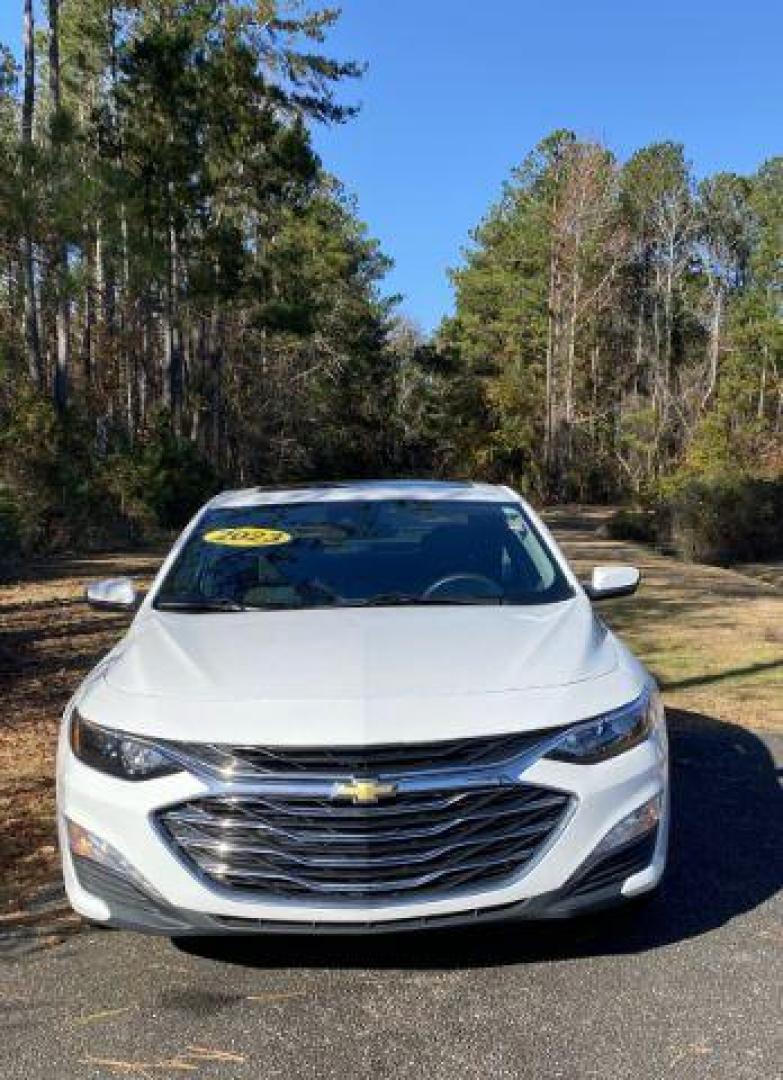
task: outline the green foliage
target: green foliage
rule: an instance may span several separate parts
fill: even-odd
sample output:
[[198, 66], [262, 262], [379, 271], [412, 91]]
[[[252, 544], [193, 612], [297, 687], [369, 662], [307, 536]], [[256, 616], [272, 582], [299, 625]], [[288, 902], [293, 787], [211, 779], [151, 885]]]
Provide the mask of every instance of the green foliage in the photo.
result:
[[[48, 69], [51, 26], [38, 32], [36, 78], [32, 84], [0, 45], [0, 476], [4, 535], [30, 549], [127, 541], [180, 524], [215, 487], [343, 476], [411, 475], [476, 476], [514, 484], [534, 498], [600, 500], [659, 493], [661, 478], [673, 473], [690, 479], [779, 475], [783, 466], [783, 333], [780, 328], [783, 160], [771, 159], [752, 178], [720, 173], [696, 185], [681, 145], [667, 141], [640, 149], [623, 166], [605, 147], [558, 129], [527, 154], [474, 232], [452, 279], [457, 305], [432, 342], [402, 323], [379, 290], [389, 265], [337, 180], [326, 174], [311, 144], [310, 124], [346, 121], [354, 111], [339, 89], [363, 71], [359, 64], [331, 59], [323, 49], [338, 11], [279, 0], [74, 0], [60, 6], [60, 106], [56, 109]], [[33, 85], [32, 140], [21, 142], [24, 89]]]
[[783, 557], [783, 482], [735, 476], [706, 479], [679, 477], [664, 486], [662, 502], [659, 507], [658, 536], [668, 539], [679, 555], [688, 560], [717, 564], [756, 560], [779, 559]]
[[605, 527], [606, 535], [612, 539], [645, 544], [654, 544], [658, 542], [658, 522], [653, 511], [630, 507], [623, 507], [612, 515], [607, 522]]
[[19, 552], [22, 547], [22, 542], [19, 518], [19, 507], [11, 491], [5, 485], [0, 485], [0, 564], [9, 557]]
[[212, 467], [200, 455], [191, 442], [174, 436], [166, 423], [160, 423], [154, 435], [139, 456], [136, 494], [152, 511], [158, 525], [168, 528], [181, 528], [206, 499], [215, 493], [219, 486], [217, 477]]
[[218, 486], [214, 471], [189, 441], [176, 438], [162, 417], [140, 445], [129, 446], [121, 432], [93, 431], [83, 416], [70, 412], [64, 420], [56, 415], [52, 403], [36, 394], [24, 394], [0, 407], [0, 545], [15, 549], [55, 551], [70, 549], [83, 550], [142, 542], [156, 537], [160, 529], [180, 528], [190, 515]]
[[720, 173], [696, 186], [682, 146], [668, 141], [640, 149], [622, 166], [601, 146], [578, 140], [571, 132], [556, 132], [529, 155], [472, 235], [462, 266], [452, 272], [457, 310], [440, 327], [438, 342], [475, 386], [472, 414], [460, 414], [459, 424], [473, 435], [462, 447], [462, 466], [491, 478], [507, 478], [547, 499], [609, 500], [656, 491], [661, 479], [675, 470], [706, 477], [737, 473], [773, 477], [783, 470], [783, 321], [781, 317], [783, 210], [783, 165], [773, 158], [753, 178]]
[[[0, 49], [0, 247], [9, 253], [8, 272], [0, 276], [0, 388], [5, 416], [1, 468], [13, 493], [28, 491], [21, 528], [25, 545], [53, 547], [116, 532], [136, 536], [159, 526], [177, 526], [218, 483], [246, 484], [343, 473], [370, 475], [391, 467], [393, 445], [383, 420], [393, 383], [385, 343], [390, 305], [380, 297], [379, 284], [389, 265], [337, 181], [325, 173], [311, 145], [309, 123], [345, 121], [354, 109], [338, 100], [340, 84], [361, 74], [360, 64], [332, 60], [320, 49], [338, 11], [268, 0], [77, 0], [61, 7], [60, 40], [62, 104], [54, 114], [46, 72], [49, 29], [39, 34], [33, 145], [19, 144], [21, 102], [10, 55]], [[67, 385], [70, 400], [47, 407], [55, 386]], [[25, 464], [14, 461], [16, 445], [25, 447]]]

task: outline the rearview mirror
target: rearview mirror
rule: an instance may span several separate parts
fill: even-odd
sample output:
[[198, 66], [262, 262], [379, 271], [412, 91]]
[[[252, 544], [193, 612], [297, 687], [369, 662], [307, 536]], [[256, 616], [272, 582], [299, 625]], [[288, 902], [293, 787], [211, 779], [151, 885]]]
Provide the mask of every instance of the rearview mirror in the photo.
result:
[[126, 611], [133, 610], [137, 605], [139, 598], [133, 581], [127, 577], [118, 577], [91, 582], [87, 587], [85, 597], [89, 605], [95, 608], [105, 610], [121, 610]]
[[593, 569], [591, 581], [584, 584], [585, 591], [592, 600], [601, 600], [629, 595], [636, 591], [640, 582], [640, 572], [636, 567], [628, 566], [598, 566]]

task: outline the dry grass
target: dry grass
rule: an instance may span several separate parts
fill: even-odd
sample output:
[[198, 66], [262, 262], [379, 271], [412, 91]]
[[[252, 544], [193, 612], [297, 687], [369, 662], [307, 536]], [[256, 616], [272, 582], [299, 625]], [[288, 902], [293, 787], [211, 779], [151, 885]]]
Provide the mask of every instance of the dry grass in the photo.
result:
[[[91, 611], [81, 599], [87, 579], [125, 573], [147, 578], [159, 563], [159, 555], [122, 555], [35, 562], [15, 584], [0, 587], [0, 690], [5, 707], [0, 734], [0, 909], [7, 911], [37, 885], [56, 878], [58, 871], [54, 821], [54, 755], [60, 713], [80, 679], [121, 634], [127, 618]], [[595, 530], [606, 514], [599, 512], [557, 510], [547, 516], [580, 573], [599, 562], [626, 561], [641, 565], [645, 583], [637, 597], [605, 606], [606, 616], [665, 685], [667, 704], [747, 726], [783, 730], [783, 593], [770, 584], [728, 571], [686, 565], [631, 545], [600, 539]]]
[[778, 562], [774, 563], [760, 563], [743, 565], [742, 570], [743, 574], [753, 577], [772, 585], [778, 589], [783, 591], [783, 562]]
[[558, 509], [547, 516], [567, 554], [579, 573], [586, 576], [593, 565], [608, 562], [628, 562], [639, 566], [644, 578], [638, 595], [601, 606], [601, 612], [662, 683], [667, 704], [752, 728], [783, 731], [783, 591], [772, 582], [725, 569], [687, 564], [634, 545], [601, 538], [596, 531], [605, 515], [595, 510], [588, 515]]
[[59, 719], [66, 702], [86, 672], [122, 633], [127, 617], [94, 612], [81, 601], [86, 583], [91, 578], [127, 573], [147, 577], [160, 560], [154, 556], [104, 556], [81, 560], [64, 558], [35, 562], [21, 581], [0, 587], [0, 694], [5, 706], [0, 731], [0, 912], [34, 886], [57, 877], [58, 871], [54, 818], [54, 763]]

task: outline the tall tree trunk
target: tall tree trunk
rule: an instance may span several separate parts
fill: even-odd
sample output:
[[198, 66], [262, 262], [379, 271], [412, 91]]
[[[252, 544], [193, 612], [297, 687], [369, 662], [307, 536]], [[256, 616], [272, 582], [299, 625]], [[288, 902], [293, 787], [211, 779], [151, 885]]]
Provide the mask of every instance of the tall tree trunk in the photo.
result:
[[634, 396], [638, 396], [640, 391], [640, 377], [642, 370], [644, 359], [644, 352], [643, 348], [644, 342], [644, 293], [640, 287], [639, 303], [637, 315], [634, 377], [633, 382]]
[[710, 331], [708, 349], [708, 370], [707, 385], [702, 400], [702, 408], [706, 408], [713, 396], [717, 385], [722, 331], [723, 313], [723, 286], [721, 280], [715, 280], [714, 287], [713, 308], [710, 323]]
[[664, 338], [663, 379], [664, 393], [668, 395], [671, 388], [672, 363], [673, 324], [674, 261], [675, 257], [675, 240], [673, 232], [669, 239], [667, 254], [667, 268], [665, 278], [664, 305]]
[[574, 390], [576, 359], [576, 341], [578, 322], [578, 314], [579, 298], [581, 290], [581, 276], [577, 264], [579, 257], [579, 242], [577, 241], [574, 257], [575, 265], [572, 271], [570, 306], [568, 325], [565, 400], [565, 416], [569, 429], [569, 440], [570, 438], [570, 428], [574, 415]]
[[[126, 384], [125, 389], [128, 434], [133, 441], [137, 418], [135, 404], [139, 399], [140, 376], [139, 371], [140, 360], [137, 350], [130, 357], [130, 351], [136, 349], [136, 340], [131, 346], [130, 327], [132, 322], [130, 290], [130, 263], [128, 213], [124, 195], [120, 200], [118, 210], [121, 245], [117, 314], [122, 341], [120, 348], [126, 352], [127, 360], [125, 367]], [[109, 0], [106, 13], [108, 34], [110, 91], [109, 106], [112, 126], [114, 130], [116, 151], [113, 159], [119, 174], [123, 173], [125, 160], [124, 135], [118, 110], [118, 78], [117, 23], [114, 0]]]
[[591, 351], [591, 410], [589, 427], [591, 440], [595, 451], [596, 433], [596, 421], [598, 409], [598, 379], [600, 346], [597, 342], [593, 344]]
[[84, 230], [84, 263], [85, 271], [84, 294], [84, 319], [82, 337], [82, 376], [84, 387], [84, 393], [89, 397], [92, 378], [95, 329], [95, 264], [94, 245], [91, 228], [88, 224]]
[[[67, 405], [70, 358], [70, 305], [67, 293], [68, 260], [67, 245], [60, 240], [55, 240], [54, 273], [56, 292], [56, 355], [54, 389], [54, 400], [58, 411], [63, 411]], [[49, 0], [48, 8], [49, 30], [49, 75], [52, 118], [51, 123], [51, 137], [55, 169], [59, 164], [59, 134], [58, 129], [61, 112], [59, 39], [59, 0]]]
[[555, 373], [555, 357], [559, 344], [559, 272], [556, 242], [552, 240], [549, 265], [547, 337], [545, 368], [545, 440], [544, 453], [547, 478], [547, 485], [551, 483], [554, 470], [555, 410], [556, 386]]
[[766, 409], [766, 399], [767, 371], [769, 359], [769, 346], [766, 341], [762, 349], [762, 364], [760, 376], [759, 391], [757, 409], [757, 419], [763, 420]]
[[180, 408], [181, 370], [181, 350], [177, 322], [178, 268], [178, 241], [173, 215], [170, 213], [168, 229], [168, 260], [163, 321], [163, 368], [162, 372], [163, 390], [163, 403], [171, 412], [173, 427], [177, 430]]
[[[28, 215], [22, 245], [22, 250], [25, 286], [25, 338], [29, 373], [32, 381], [41, 390], [44, 384], [44, 374], [40, 340], [34, 245], [32, 235], [32, 225]], [[32, 180], [33, 126], [35, 103], [35, 53], [34, 36], [35, 32], [33, 0], [24, 0], [24, 83], [21, 130], [28, 197], [32, 198]]]

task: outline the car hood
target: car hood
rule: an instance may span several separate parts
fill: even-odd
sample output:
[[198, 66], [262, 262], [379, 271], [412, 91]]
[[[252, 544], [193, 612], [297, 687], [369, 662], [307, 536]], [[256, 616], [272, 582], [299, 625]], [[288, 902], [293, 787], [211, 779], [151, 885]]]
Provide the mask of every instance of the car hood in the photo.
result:
[[266, 745], [352, 745], [442, 740], [558, 726], [614, 709], [638, 696], [649, 675], [594, 614], [586, 598], [579, 596], [562, 604], [537, 607], [465, 607], [331, 610], [194, 615], [142, 611], [126, 637], [91, 674], [72, 700], [94, 722], [152, 738]]
[[605, 674], [616, 664], [616, 655], [604, 627], [585, 600], [576, 597], [568, 602], [530, 607], [480, 606], [420, 608], [326, 609], [243, 613], [191, 614], [148, 611], [139, 620], [106, 669], [106, 678], [114, 688], [136, 694], [217, 701], [360, 700], [488, 693], [572, 683]]

